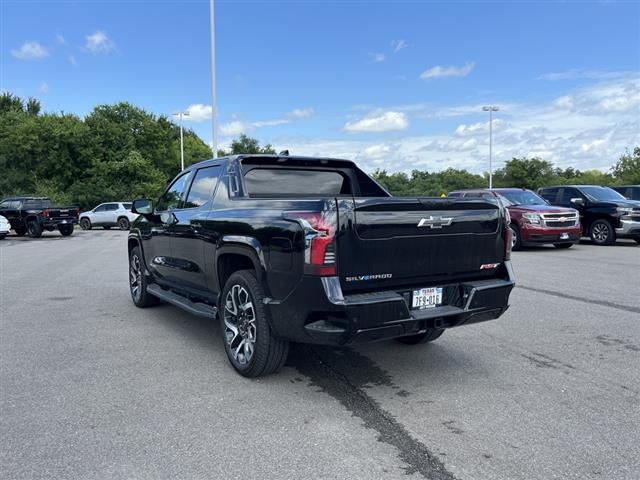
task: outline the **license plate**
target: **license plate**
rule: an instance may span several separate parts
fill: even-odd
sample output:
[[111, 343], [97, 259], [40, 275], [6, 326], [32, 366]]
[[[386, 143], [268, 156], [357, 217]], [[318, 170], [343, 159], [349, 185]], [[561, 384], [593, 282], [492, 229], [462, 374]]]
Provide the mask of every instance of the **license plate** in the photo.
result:
[[67, 222], [66, 220], [63, 220], [59, 223], [64, 224], [68, 223]]
[[559, 240], [565, 240], [569, 239], [569, 234], [565, 232], [566, 233], [561, 233], [559, 238], [561, 239]]
[[442, 303], [442, 293], [443, 289], [440, 287], [434, 287], [430, 288], [425, 288], [413, 291], [412, 304], [412, 308], [421, 309], [432, 308], [437, 306]]

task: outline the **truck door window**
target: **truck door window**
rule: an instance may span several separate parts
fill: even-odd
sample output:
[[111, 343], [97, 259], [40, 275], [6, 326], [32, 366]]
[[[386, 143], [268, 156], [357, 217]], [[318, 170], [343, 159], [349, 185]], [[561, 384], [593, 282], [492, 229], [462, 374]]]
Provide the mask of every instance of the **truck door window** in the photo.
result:
[[248, 171], [244, 176], [246, 190], [250, 197], [305, 196], [339, 196], [352, 194], [350, 179], [339, 171], [331, 171], [308, 169], [264, 168], [255, 168]]
[[571, 204], [571, 199], [574, 198], [581, 198], [583, 197], [577, 189], [573, 188], [566, 187], [562, 189], [562, 192], [559, 203], [566, 204]]
[[167, 190], [160, 198], [157, 205], [156, 210], [160, 212], [180, 208], [180, 205], [182, 197], [187, 185], [187, 180], [191, 172], [186, 172], [175, 180]]
[[213, 166], [200, 169], [196, 172], [183, 207], [184, 208], [196, 208], [201, 206], [208, 202], [212, 198], [220, 173], [220, 166]]

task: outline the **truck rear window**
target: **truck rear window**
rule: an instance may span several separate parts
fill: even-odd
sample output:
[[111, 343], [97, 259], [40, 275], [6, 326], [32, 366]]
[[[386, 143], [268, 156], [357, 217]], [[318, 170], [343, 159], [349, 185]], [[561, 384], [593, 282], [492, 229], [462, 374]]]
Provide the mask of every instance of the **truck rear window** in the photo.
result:
[[244, 182], [248, 195], [254, 197], [271, 197], [291, 195], [300, 196], [336, 196], [352, 194], [350, 179], [342, 172], [310, 169], [261, 168], [255, 168], [248, 171], [244, 176]]

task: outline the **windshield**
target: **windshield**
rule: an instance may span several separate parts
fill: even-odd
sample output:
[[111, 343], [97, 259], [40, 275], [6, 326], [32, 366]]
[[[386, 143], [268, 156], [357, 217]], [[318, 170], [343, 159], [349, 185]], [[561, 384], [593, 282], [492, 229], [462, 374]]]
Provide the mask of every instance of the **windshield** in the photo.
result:
[[581, 187], [581, 191], [592, 201], [614, 201], [627, 200], [624, 196], [612, 189], [608, 187], [592, 186], [586, 187]]
[[545, 200], [533, 192], [528, 190], [523, 190], [519, 191], [502, 191], [498, 193], [503, 197], [506, 198], [508, 202], [512, 205], [546, 205], [547, 203]]

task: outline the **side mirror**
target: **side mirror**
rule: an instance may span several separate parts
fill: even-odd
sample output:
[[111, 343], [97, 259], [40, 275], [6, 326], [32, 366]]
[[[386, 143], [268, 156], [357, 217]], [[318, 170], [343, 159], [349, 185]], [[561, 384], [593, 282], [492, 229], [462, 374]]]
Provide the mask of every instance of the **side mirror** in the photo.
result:
[[577, 205], [582, 205], [584, 204], [584, 200], [581, 198], [571, 198], [570, 201], [572, 204]]
[[133, 201], [132, 205], [131, 212], [143, 215], [149, 215], [153, 213], [153, 202], [149, 199], [138, 199]]

